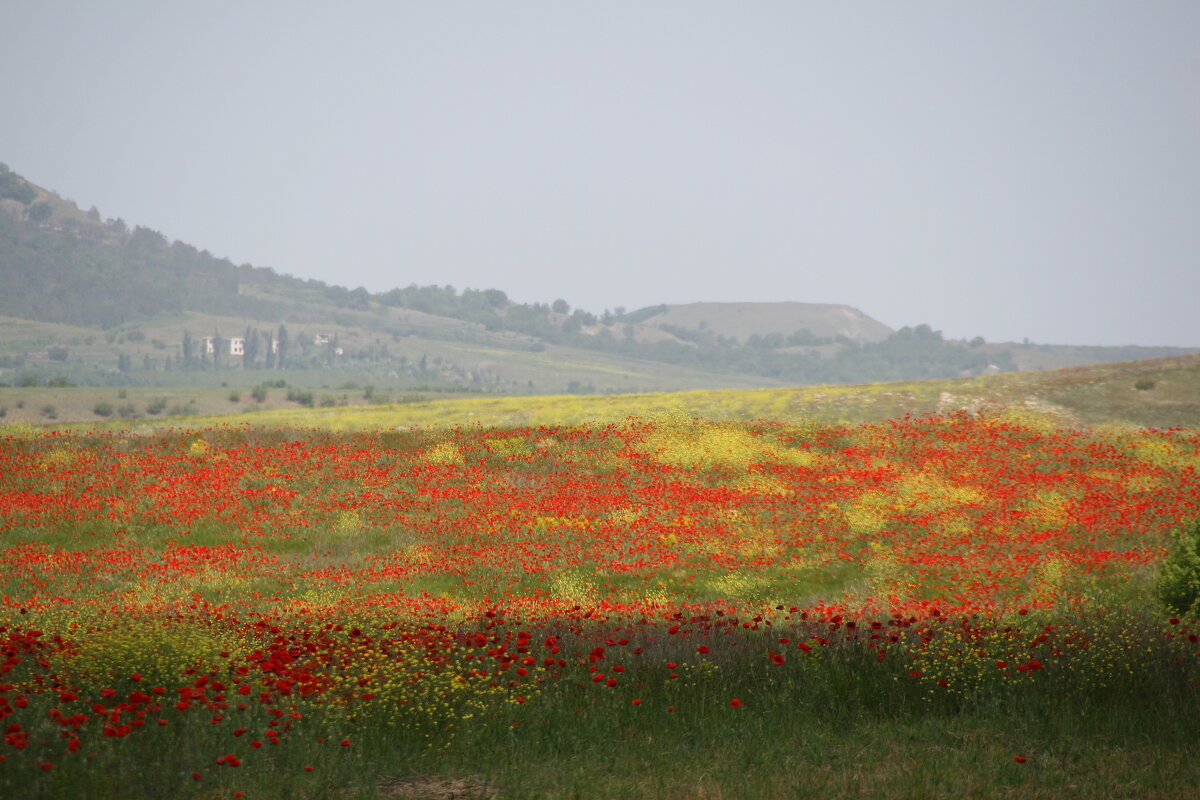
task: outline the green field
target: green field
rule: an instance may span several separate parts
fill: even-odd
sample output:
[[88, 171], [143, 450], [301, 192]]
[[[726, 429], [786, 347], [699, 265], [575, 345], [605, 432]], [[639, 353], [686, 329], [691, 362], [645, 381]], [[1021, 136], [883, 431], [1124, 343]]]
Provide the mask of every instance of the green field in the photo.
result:
[[[453, 397], [446, 393], [380, 392], [393, 402], [366, 404], [362, 388], [309, 388], [315, 408], [304, 408], [287, 400], [288, 388], [271, 388], [262, 404], [249, 397], [253, 387], [135, 388], [124, 389], [72, 388], [0, 388], [0, 406], [8, 423], [52, 424], [74, 428], [128, 429], [145, 432], [161, 427], [195, 427], [221, 423], [266, 426], [277, 425], [334, 430], [469, 425], [512, 426], [619, 421], [627, 416], [672, 411], [711, 420], [769, 419], [779, 421], [812, 420], [835, 423], [868, 422], [897, 417], [959, 411], [1015, 414], [1059, 426], [1119, 424], [1168, 428], [1200, 426], [1200, 355], [970, 378], [844, 386], [785, 387], [764, 389], [725, 389], [649, 394], [520, 396], [476, 394]], [[96, 402], [133, 406], [132, 418], [103, 420], [93, 412]], [[170, 419], [145, 413], [145, 407], [157, 398], [167, 398], [167, 408], [184, 410]], [[57, 409], [54, 421], [41, 412], [49, 404]]]

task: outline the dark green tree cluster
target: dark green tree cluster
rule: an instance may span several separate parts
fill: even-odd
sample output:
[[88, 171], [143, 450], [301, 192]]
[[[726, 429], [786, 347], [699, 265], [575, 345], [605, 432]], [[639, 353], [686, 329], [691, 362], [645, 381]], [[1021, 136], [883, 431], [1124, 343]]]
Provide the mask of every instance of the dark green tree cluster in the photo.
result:
[[239, 294], [239, 283], [249, 277], [245, 269], [178, 241], [170, 244], [159, 232], [139, 227], [119, 236], [116, 242], [40, 229], [35, 223], [0, 215], [0, 314], [44, 321], [110, 327], [164, 313], [176, 313], [188, 309], [202, 309], [209, 313], [271, 318], [281, 314], [278, 304]]
[[15, 173], [11, 171], [6, 164], [0, 163], [0, 199], [11, 199], [16, 200], [24, 205], [29, 206], [36, 198], [36, 192], [32, 186]]
[[240, 283], [268, 283], [278, 278], [271, 271], [244, 265], [240, 267], [180, 241], [169, 242], [161, 233], [141, 226], [130, 230], [120, 218], [104, 224], [65, 218], [60, 231], [39, 225], [54, 213], [48, 204], [34, 201], [37, 193], [27, 181], [0, 164], [0, 198], [16, 199], [28, 206], [24, 217], [0, 213], [0, 314], [44, 321], [110, 327], [164, 313], [177, 313], [186, 309], [201, 309], [209, 313], [261, 317], [280, 317], [281, 305], [239, 293]]

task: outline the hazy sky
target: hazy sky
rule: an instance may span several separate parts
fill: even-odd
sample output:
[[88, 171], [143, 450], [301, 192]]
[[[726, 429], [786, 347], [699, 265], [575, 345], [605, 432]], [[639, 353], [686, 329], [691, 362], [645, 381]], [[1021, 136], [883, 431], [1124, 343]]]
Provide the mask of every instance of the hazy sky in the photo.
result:
[[850, 304], [894, 327], [927, 323], [953, 337], [1087, 344], [1200, 344], [1200, 2], [1012, 2], [473, 2], [148, 2], [27, 0], [0, 4], [5, 56], [0, 81], [0, 162], [65, 197], [232, 259], [337, 284], [380, 290], [416, 283], [502, 289], [519, 302], [566, 300], [592, 311], [669, 302], [791, 300]]

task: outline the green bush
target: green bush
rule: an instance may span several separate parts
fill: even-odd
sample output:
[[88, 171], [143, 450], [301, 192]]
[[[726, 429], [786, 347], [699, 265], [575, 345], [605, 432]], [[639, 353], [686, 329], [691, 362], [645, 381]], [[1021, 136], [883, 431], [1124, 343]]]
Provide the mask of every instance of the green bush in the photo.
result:
[[98, 416], [105, 417], [111, 416], [114, 412], [114, 407], [112, 403], [107, 401], [101, 401], [96, 403], [93, 409], [93, 413]]
[[1171, 549], [1161, 568], [1156, 587], [1158, 598], [1172, 611], [1181, 615], [1200, 611], [1200, 536], [1200, 519], [1176, 533]]
[[314, 406], [315, 398], [313, 392], [309, 391], [304, 391], [296, 389], [289, 389], [287, 395], [287, 400], [291, 402], [295, 402], [310, 408]]

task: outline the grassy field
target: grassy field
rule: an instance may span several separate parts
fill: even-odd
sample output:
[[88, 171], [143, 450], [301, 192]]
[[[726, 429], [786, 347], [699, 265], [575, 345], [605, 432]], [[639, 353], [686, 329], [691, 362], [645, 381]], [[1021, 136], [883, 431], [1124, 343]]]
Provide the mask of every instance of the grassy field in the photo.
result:
[[949, 414], [844, 426], [807, 419], [703, 422], [670, 410], [608, 423], [329, 431], [236, 425], [143, 433], [43, 431], [12, 425], [0, 437], [0, 790], [2, 798], [262, 797], [431, 798], [793, 797], [1186, 798], [1199, 783], [1200, 625], [1159, 598], [1159, 569], [1200, 502], [1200, 440], [1195, 431], [1051, 425], [1045, 413]]
[[[613, 395], [512, 396], [481, 394], [453, 397], [412, 392], [389, 395], [400, 402], [364, 404], [363, 389], [313, 389], [316, 408], [302, 408], [287, 399], [288, 389], [271, 389], [265, 402], [254, 402], [248, 389], [221, 388], [161, 390], [150, 388], [125, 390], [139, 418], [99, 420], [92, 410], [99, 399], [120, 407], [119, 389], [0, 389], [0, 408], [8, 408], [8, 421], [51, 424], [39, 410], [49, 403], [58, 406], [61, 429], [127, 429], [147, 433], [163, 427], [201, 427], [214, 424], [247, 424], [257, 427], [282, 426], [344, 431], [412, 427], [568, 425], [596, 422], [619, 422], [627, 416], [674, 412], [714, 421], [765, 419], [783, 422], [817, 421], [834, 424], [872, 422], [897, 417], [961, 411], [1016, 415], [1064, 428], [1113, 424], [1169, 428], [1200, 426], [1200, 355], [970, 378], [862, 385], [705, 390], [683, 392]], [[170, 396], [170, 410], [188, 403], [199, 413], [168, 418], [144, 414], [144, 407], [157, 398]], [[23, 418], [12, 409], [23, 402]]]

